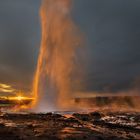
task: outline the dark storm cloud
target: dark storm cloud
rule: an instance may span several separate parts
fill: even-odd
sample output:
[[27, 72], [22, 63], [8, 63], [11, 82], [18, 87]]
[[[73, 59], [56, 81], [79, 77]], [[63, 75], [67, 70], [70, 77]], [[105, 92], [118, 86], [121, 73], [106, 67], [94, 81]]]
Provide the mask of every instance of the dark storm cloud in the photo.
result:
[[39, 48], [40, 33], [39, 20], [38, 12], [39, 6], [39, 1], [37, 0], [11, 0], [13, 1], [5, 0], [1, 0], [0, 3], [0, 82], [9, 83], [15, 84], [20, 88], [22, 88], [29, 87], [32, 77], [34, 69], [35, 63], [35, 55], [37, 52], [37, 48]]
[[88, 48], [87, 57], [87, 62], [88, 64], [86, 72], [87, 76], [86, 77], [86, 81], [87, 89], [100, 91], [101, 90], [106, 91], [110, 90], [114, 91], [124, 89], [128, 89], [136, 78], [140, 76], [140, 1], [138, 0], [80, 0], [76, 0], [75, 3], [74, 14], [75, 20], [80, 26], [82, 30], [86, 35], [87, 39], [87, 50]]
[[[86, 37], [86, 45], [85, 49], [87, 50], [86, 57], [85, 56], [87, 65], [85, 71], [86, 75], [82, 83], [87, 86], [85, 88], [91, 91], [95, 90], [102, 91], [113, 91], [125, 89], [128, 89], [135, 78], [137, 79], [140, 75], [140, 0], [74, 0], [74, 5], [72, 13], [75, 21], [85, 35]], [[0, 3], [0, 82], [11, 83], [16, 83], [16, 85], [23, 88], [25, 87], [29, 88], [31, 84], [32, 79], [37, 57], [37, 54], [40, 42], [40, 26], [38, 12], [40, 4], [40, 0], [1, 0]]]

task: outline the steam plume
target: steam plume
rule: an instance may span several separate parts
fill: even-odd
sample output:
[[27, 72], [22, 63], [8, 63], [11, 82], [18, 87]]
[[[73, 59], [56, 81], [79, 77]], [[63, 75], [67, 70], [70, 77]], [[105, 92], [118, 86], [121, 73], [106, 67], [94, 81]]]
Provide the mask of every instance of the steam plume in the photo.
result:
[[72, 90], [72, 80], [73, 74], [75, 70], [75, 60], [76, 54], [75, 56], [76, 49], [79, 45], [80, 40], [77, 28], [72, 20], [70, 13], [71, 9], [71, 0], [42, 0], [42, 3], [40, 11], [42, 28], [42, 38], [38, 60], [36, 72], [34, 80], [33, 91], [35, 97], [35, 101], [33, 105], [34, 107], [40, 111], [48, 110], [65, 109], [69, 107]]

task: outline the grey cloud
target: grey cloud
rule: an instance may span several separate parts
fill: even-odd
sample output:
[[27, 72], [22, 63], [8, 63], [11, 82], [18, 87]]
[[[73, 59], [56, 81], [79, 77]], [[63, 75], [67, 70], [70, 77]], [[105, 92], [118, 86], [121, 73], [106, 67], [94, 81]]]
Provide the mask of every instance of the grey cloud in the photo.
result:
[[[39, 7], [40, 2], [37, 0], [11, 0], [13, 1], [5, 0], [1, 0], [0, 3], [0, 75], [0, 81], [2, 82], [15, 83], [18, 85], [22, 85], [19, 87], [23, 88], [26, 87], [30, 87], [36, 62], [36, 57], [39, 46], [40, 40], [40, 32], [39, 17], [38, 13]], [[3, 70], [6, 69], [8, 70]]]
[[[107, 1], [101, 0], [77, 0], [75, 4], [74, 9], [73, 15], [76, 22], [81, 28], [84, 33], [86, 37], [87, 43], [86, 49], [88, 50], [87, 57], [87, 62], [89, 65], [87, 66], [86, 73], [87, 74], [86, 79], [83, 83], [87, 86], [86, 89], [93, 90], [103, 90], [107, 88], [105, 87], [110, 87], [109, 91], [110, 90], [114, 91], [115, 90], [121, 90], [129, 88], [134, 79], [140, 75], [140, 0], [131, 1], [133, 0], [105, 0]], [[113, 84], [115, 86], [109, 86]]]
[[[85, 75], [81, 83], [86, 90], [108, 91], [109, 90], [113, 91], [129, 89], [135, 78], [140, 76], [140, 0], [75, 0], [73, 4], [72, 15], [75, 22], [80, 28], [86, 37], [86, 44], [85, 48], [87, 52], [86, 53], [85, 61], [86, 65]], [[0, 3], [0, 82], [13, 82], [19, 84], [19, 87], [30, 87], [33, 75], [35, 68], [40, 41], [40, 25], [38, 13], [40, 4], [40, 0], [1, 0]]]

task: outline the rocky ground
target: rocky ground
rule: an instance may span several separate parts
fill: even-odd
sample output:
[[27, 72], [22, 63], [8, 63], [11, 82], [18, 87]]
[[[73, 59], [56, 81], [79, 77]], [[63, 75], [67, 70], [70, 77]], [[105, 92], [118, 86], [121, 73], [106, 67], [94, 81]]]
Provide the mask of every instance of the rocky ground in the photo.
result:
[[93, 111], [95, 112], [90, 112], [86, 113], [82, 112], [76, 113], [68, 112], [39, 114], [29, 113], [21, 113], [17, 114], [17, 113], [13, 114], [1, 113], [0, 118], [0, 140], [53, 140], [57, 139], [72, 140], [78, 139], [79, 140], [86, 140], [84, 139], [93, 140], [129, 140], [127, 139], [136, 140], [140, 140], [140, 112], [124, 112], [97, 111]]

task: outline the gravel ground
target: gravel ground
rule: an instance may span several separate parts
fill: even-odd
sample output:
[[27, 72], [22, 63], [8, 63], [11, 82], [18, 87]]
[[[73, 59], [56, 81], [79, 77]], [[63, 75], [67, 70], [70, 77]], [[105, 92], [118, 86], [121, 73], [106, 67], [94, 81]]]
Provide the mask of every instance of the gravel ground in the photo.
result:
[[82, 112], [68, 113], [48, 113], [44, 114], [24, 113], [18, 113], [20, 114], [14, 113], [16, 114], [1, 113], [0, 118], [0, 140], [53, 140], [57, 139], [72, 140], [86, 140], [84, 139], [93, 140], [130, 140], [128, 139], [135, 140], [140, 140], [140, 112], [120, 112], [100, 111], [96, 111], [94, 112], [90, 112], [86, 113]]

